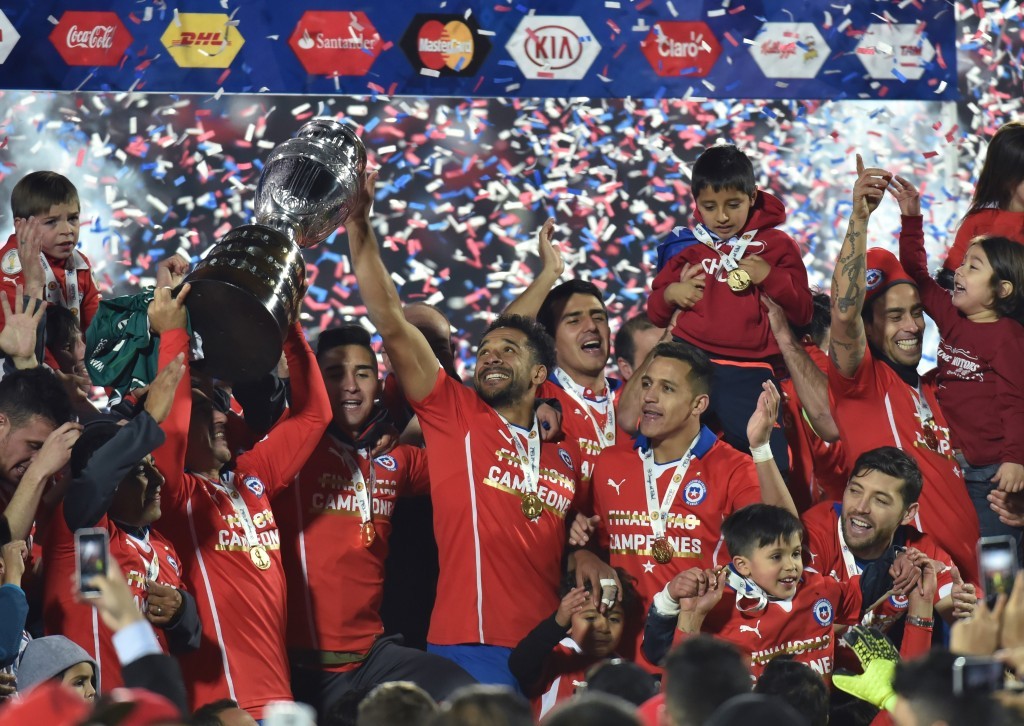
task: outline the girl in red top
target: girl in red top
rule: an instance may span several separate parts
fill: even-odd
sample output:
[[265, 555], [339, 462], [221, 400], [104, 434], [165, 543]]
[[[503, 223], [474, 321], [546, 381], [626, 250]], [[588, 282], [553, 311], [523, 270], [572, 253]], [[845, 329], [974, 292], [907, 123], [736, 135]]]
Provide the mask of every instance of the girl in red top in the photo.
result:
[[1024, 122], [1012, 121], [1000, 127], [990, 142], [984, 164], [978, 178], [971, 204], [957, 232], [953, 246], [949, 250], [940, 278], [944, 275], [948, 281], [961, 264], [973, 239], [980, 235], [1002, 236], [1024, 245]]
[[927, 269], [918, 190], [906, 179], [895, 176], [890, 190], [900, 204], [903, 225], [900, 235], [900, 262], [917, 284], [925, 311], [936, 321], [941, 337], [937, 353], [937, 397], [950, 427], [952, 442], [978, 516], [982, 536], [1011, 534], [1020, 545], [1021, 530], [1001, 523], [986, 499], [992, 488], [1011, 493], [1024, 490], [1024, 345], [1024, 246], [1003, 237], [982, 237], [972, 242], [954, 275], [952, 296], [931, 279]]

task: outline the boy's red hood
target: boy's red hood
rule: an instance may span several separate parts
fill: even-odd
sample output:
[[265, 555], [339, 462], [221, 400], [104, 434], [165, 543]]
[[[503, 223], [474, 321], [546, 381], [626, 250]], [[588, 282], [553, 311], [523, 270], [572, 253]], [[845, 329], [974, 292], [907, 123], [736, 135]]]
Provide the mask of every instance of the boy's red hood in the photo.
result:
[[[741, 232], [776, 227], [782, 224], [787, 218], [786, 210], [782, 202], [772, 194], [758, 189], [754, 204], [751, 209], [751, 214]], [[698, 222], [705, 223], [699, 209], [695, 209], [693, 218]]]

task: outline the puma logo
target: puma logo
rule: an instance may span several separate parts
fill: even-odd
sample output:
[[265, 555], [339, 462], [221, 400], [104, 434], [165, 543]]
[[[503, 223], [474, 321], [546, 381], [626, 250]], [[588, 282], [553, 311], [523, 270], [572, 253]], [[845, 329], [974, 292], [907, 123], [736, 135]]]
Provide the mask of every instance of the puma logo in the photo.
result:
[[762, 635], [760, 634], [759, 629], [760, 620], [758, 620], [754, 626], [740, 625], [739, 628], [739, 633], [750, 632], [757, 634], [758, 638], [761, 639]]
[[617, 494], [621, 495], [621, 487], [624, 483], [625, 479], [621, 480], [617, 482], [609, 478], [607, 484], [612, 487], [616, 490]]

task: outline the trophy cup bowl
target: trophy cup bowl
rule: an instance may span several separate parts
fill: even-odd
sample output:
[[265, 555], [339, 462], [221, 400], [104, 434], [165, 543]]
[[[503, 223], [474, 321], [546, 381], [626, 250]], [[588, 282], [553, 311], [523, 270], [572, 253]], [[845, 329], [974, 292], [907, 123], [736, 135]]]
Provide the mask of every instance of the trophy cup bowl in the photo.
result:
[[192, 286], [186, 302], [193, 331], [200, 337], [205, 362], [203, 369], [215, 377], [233, 382], [258, 379], [276, 367], [288, 329], [296, 321], [304, 293], [305, 263], [300, 252], [322, 242], [347, 220], [359, 190], [367, 156], [362, 142], [350, 127], [330, 118], [316, 118], [305, 124], [295, 137], [277, 146], [271, 153], [260, 176], [255, 199], [254, 224], [239, 226], [228, 232], [184, 280]]

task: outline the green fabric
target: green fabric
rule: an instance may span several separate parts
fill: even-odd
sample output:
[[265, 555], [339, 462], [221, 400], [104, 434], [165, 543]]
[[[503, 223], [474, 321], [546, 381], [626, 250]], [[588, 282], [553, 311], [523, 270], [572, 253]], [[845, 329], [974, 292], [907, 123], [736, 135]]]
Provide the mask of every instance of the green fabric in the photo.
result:
[[[93, 384], [112, 389], [110, 404], [114, 405], [129, 391], [148, 385], [156, 376], [159, 356], [159, 337], [150, 333], [147, 309], [154, 296], [153, 290], [101, 301], [98, 309], [87, 330], [86, 341], [86, 366]], [[187, 330], [191, 336], [191, 327], [187, 324]]]

